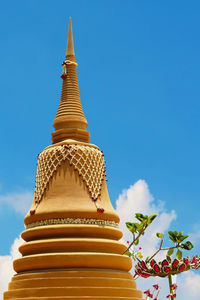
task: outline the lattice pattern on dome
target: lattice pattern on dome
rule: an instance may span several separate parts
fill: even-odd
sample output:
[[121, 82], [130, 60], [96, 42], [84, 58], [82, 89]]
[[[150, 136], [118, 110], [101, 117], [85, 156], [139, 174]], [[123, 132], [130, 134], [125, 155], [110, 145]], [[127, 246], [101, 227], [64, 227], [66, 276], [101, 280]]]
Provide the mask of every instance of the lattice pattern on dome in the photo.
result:
[[38, 205], [42, 199], [44, 193], [48, 185], [50, 180], [61, 165], [63, 161], [67, 160], [71, 166], [75, 167], [74, 168], [82, 178], [86, 185], [92, 199], [92, 200], [96, 201], [101, 194], [101, 190], [102, 182], [105, 176], [105, 162], [103, 153], [98, 149], [92, 147], [74, 144], [72, 145], [66, 145], [56, 146], [45, 150], [39, 154], [38, 159], [37, 165], [36, 184], [34, 196], [35, 202]]

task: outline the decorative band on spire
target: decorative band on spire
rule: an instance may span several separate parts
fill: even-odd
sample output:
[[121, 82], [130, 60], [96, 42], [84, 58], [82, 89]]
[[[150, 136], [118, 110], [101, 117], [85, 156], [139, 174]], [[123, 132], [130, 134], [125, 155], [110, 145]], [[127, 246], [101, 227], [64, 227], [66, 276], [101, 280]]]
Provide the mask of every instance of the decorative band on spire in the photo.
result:
[[29, 229], [40, 226], [58, 225], [67, 224], [72, 225], [70, 224], [83, 225], [81, 224], [90, 225], [94, 225], [103, 226], [101, 227], [107, 226], [117, 228], [119, 228], [119, 224], [113, 221], [108, 220], [96, 219], [85, 219], [87, 218], [82, 219], [78, 218], [79, 219], [69, 218], [61, 218], [57, 219], [50, 219], [37, 221], [26, 225], [26, 229]]

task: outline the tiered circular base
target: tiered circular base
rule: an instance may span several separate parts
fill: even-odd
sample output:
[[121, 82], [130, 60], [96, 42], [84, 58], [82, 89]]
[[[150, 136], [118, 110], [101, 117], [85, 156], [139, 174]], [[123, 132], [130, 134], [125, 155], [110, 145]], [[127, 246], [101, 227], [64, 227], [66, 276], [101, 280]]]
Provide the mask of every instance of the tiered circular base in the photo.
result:
[[142, 300], [142, 293], [137, 288], [132, 276], [129, 272], [132, 266], [131, 258], [122, 255], [126, 248], [124, 244], [118, 241], [122, 234], [119, 229], [109, 226], [105, 226], [81, 224], [64, 224], [62, 225], [56, 225], [38, 226], [26, 230], [21, 234], [26, 242], [18, 249], [22, 253], [22, 257], [14, 261], [14, 269], [17, 273], [10, 282], [8, 291], [4, 295], [4, 300], [90, 300]]
[[58, 270], [51, 271], [21, 274], [14, 276], [9, 286], [9, 291], [4, 294], [4, 299], [7, 300], [9, 299], [22, 300], [26, 299], [31, 300], [51, 300], [55, 299], [64, 300], [119, 300], [137, 300], [142, 299], [142, 293], [136, 289], [136, 284], [133, 280], [132, 276], [128, 272], [100, 269], [90, 269], [86, 270], [80, 269], [68, 269], [60, 271]]

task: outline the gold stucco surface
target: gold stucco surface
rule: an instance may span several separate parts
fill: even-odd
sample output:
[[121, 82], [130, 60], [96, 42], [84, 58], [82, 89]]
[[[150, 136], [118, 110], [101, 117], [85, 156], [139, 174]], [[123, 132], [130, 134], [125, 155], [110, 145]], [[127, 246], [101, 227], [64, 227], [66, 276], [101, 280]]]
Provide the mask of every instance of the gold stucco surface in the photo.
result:
[[[142, 294], [137, 288], [132, 276], [129, 272], [132, 267], [132, 260], [123, 254], [126, 248], [120, 240], [123, 233], [118, 229], [119, 218], [110, 202], [105, 175], [101, 183], [101, 192], [98, 198], [98, 204], [104, 208], [104, 213], [98, 211], [90, 192], [82, 178], [68, 159], [62, 161], [48, 183], [48, 188], [42, 191], [42, 200], [35, 211], [35, 197], [30, 209], [35, 213], [28, 212], [24, 219], [26, 228], [22, 235], [24, 243], [19, 249], [23, 257], [14, 261], [13, 267], [16, 273], [9, 284], [8, 291], [4, 293], [4, 300], [142, 300]], [[53, 144], [45, 149], [51, 149], [65, 145], [79, 145], [84, 153], [90, 147], [99, 151], [97, 146], [89, 144], [89, 134], [86, 130], [87, 122], [81, 108], [75, 64], [64, 65], [63, 84], [61, 99], [57, 114], [54, 123], [55, 132], [52, 134]], [[70, 21], [66, 60], [75, 62], [71, 22]], [[42, 172], [48, 169], [49, 160], [47, 158]], [[92, 168], [92, 162], [87, 165]], [[98, 179], [93, 177], [94, 182]]]

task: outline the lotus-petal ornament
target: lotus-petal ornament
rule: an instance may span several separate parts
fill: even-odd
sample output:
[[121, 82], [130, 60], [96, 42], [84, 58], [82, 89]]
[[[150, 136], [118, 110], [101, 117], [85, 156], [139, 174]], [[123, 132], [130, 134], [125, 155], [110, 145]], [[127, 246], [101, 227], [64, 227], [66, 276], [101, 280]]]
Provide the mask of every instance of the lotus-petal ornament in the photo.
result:
[[180, 260], [176, 259], [172, 260], [170, 259], [172, 258], [168, 257], [162, 261], [157, 262], [153, 259], [147, 262], [143, 261], [139, 261], [135, 267], [135, 274], [142, 277], [147, 278], [151, 276], [154, 276], [165, 277], [169, 275], [173, 275], [178, 274], [182, 272], [187, 271], [190, 269], [194, 269], [196, 270], [200, 268], [200, 256], [194, 256], [191, 260], [188, 258], [184, 258]]

